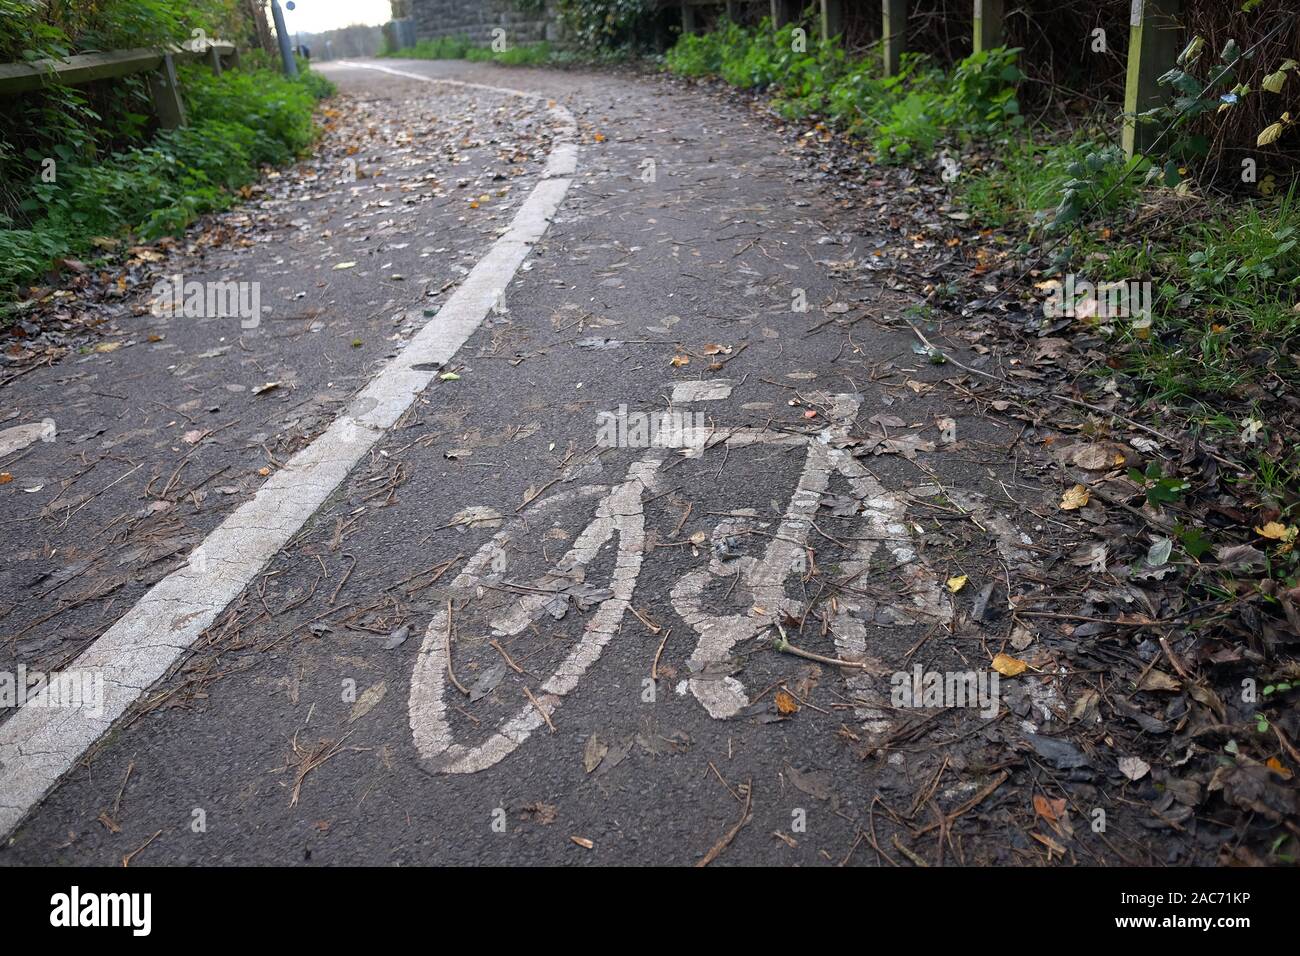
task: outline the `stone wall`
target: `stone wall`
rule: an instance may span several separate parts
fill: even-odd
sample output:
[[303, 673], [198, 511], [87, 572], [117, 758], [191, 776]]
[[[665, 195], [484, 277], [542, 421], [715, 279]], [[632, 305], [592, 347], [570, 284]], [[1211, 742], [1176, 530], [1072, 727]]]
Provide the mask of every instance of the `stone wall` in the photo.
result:
[[556, 40], [558, 36], [554, 17], [544, 13], [521, 13], [511, 0], [407, 0], [411, 16], [414, 20], [416, 34], [419, 39], [465, 36], [478, 45], [486, 45], [493, 40], [492, 31], [497, 28], [506, 29], [506, 41], [512, 45], [536, 42], [542, 40]]

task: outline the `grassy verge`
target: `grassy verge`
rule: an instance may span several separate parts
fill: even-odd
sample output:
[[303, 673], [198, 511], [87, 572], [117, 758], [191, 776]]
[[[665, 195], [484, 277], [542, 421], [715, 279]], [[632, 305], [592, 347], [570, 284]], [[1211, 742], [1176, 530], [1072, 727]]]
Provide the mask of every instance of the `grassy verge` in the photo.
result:
[[665, 56], [666, 69], [684, 77], [715, 77], [741, 89], [769, 92], [776, 110], [789, 120], [817, 116], [869, 150], [874, 161], [903, 162], [930, 152], [949, 135], [964, 141], [1021, 123], [1014, 85], [1022, 77], [1015, 64], [1018, 50], [1001, 48], [974, 53], [946, 73], [917, 56], [905, 56], [898, 75], [883, 76], [878, 57], [848, 58], [839, 44], [806, 37], [815, 32], [793, 23], [775, 31], [766, 19], [752, 30], [728, 22], [712, 33], [684, 36]]
[[505, 66], [547, 66], [551, 67], [612, 66], [635, 60], [638, 55], [628, 47], [617, 47], [582, 49], [559, 49], [544, 41], [513, 46], [504, 51], [496, 52], [489, 47], [476, 46], [467, 37], [448, 37], [435, 40], [422, 40], [414, 46], [383, 54], [390, 58], [445, 60], [465, 60], [475, 62], [490, 62]]
[[492, 62], [509, 66], [530, 66], [547, 65], [563, 57], [546, 42], [516, 45], [500, 52], [494, 52], [490, 47], [476, 46], [467, 37], [445, 37], [434, 40], [427, 39], [419, 41], [415, 46], [402, 49], [385, 55], [394, 58], [444, 60], [466, 60], [476, 62]]
[[[1281, 193], [1232, 202], [1198, 197], [1179, 162], [1126, 161], [1102, 122], [1084, 123], [1072, 130], [1033, 128], [1021, 121], [1016, 94], [1016, 50], [996, 49], [973, 55], [946, 72], [910, 56], [897, 76], [881, 76], [876, 55], [854, 61], [836, 44], [800, 38], [793, 24], [776, 31], [766, 22], [750, 31], [728, 22], [709, 34], [683, 36], [665, 57], [665, 68], [679, 76], [716, 78], [738, 88], [765, 92], [780, 115], [833, 128], [866, 151], [869, 162], [933, 165], [941, 154], [962, 157], [953, 192], [978, 227], [998, 230], [999, 258], [1038, 262], [1034, 282], [1074, 274], [1092, 284], [1151, 283], [1151, 315], [1121, 319], [1083, 315], [1073, 325], [1077, 332], [1102, 335], [1108, 353], [1083, 371], [1081, 381], [1102, 393], [1121, 394], [1146, 416], [1230, 445], [1250, 473], [1243, 481], [1289, 521], [1300, 508], [1300, 445], [1285, 404], [1300, 382], [1300, 197]], [[1046, 293], [1032, 286], [1008, 291], [1033, 310]]]
[[307, 71], [297, 82], [270, 71], [227, 71], [217, 78], [199, 66], [185, 70], [181, 81], [191, 124], [183, 129], [161, 132], [145, 145], [109, 153], [92, 164], [75, 160], [58, 165], [54, 182], [38, 181], [12, 215], [0, 215], [0, 298], [13, 297], [24, 285], [37, 281], [57, 260], [81, 257], [112, 244], [109, 240], [128, 232], [147, 240], [181, 230], [199, 215], [229, 206], [240, 188], [256, 179], [263, 166], [284, 164], [305, 151], [317, 135], [311, 116], [317, 99], [333, 92], [332, 83]]
[[[1294, 511], [1300, 456], [1279, 405], [1300, 388], [1300, 310], [1300, 199], [1293, 190], [1243, 202], [1213, 201], [1148, 182], [1151, 177], [1142, 165], [1125, 166], [1116, 152], [1086, 132], [1061, 145], [1047, 145], [1021, 137], [997, 145], [998, 160], [960, 180], [956, 193], [980, 225], [1005, 228], [1024, 241], [1023, 251], [1056, 243], [1046, 275], [1073, 272], [1092, 283], [1150, 282], [1152, 315], [1135, 319], [1087, 318], [1083, 321], [1105, 337], [1109, 355], [1087, 373], [1095, 387], [1120, 389], [1142, 408], [1155, 409], [1213, 439], [1234, 446], [1251, 472], [1250, 491], [1280, 504], [1288, 517]], [[1088, 182], [1086, 193], [1069, 198], [1081, 178]]]

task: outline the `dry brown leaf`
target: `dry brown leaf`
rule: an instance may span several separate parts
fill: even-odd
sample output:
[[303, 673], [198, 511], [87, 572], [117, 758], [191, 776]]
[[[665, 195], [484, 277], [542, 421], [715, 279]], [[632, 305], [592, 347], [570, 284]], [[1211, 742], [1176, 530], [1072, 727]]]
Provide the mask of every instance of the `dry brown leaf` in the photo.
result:
[[1083, 484], [1076, 484], [1064, 493], [1060, 505], [1060, 510], [1076, 510], [1087, 505], [1090, 497], [1088, 489]]
[[1054, 823], [1062, 817], [1066, 810], [1067, 802], [1065, 798], [1059, 798], [1055, 800], [1051, 800], [1040, 794], [1035, 794], [1033, 800], [1035, 812], [1049, 821]]
[[1022, 673], [1028, 668], [1028, 664], [1024, 661], [1012, 657], [1003, 653], [998, 653], [990, 664], [1002, 676], [1013, 677]]
[[1158, 669], [1152, 669], [1143, 676], [1138, 686], [1140, 690], [1174, 692], [1181, 689], [1181, 683], [1170, 675]]

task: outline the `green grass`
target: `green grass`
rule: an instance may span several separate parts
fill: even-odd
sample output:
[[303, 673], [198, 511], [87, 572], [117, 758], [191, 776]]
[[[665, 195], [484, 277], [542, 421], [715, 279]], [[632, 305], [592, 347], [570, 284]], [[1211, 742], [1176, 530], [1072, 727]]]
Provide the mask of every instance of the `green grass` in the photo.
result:
[[1139, 228], [1130, 224], [1140, 202], [1159, 202], [1169, 191], [1145, 184], [1149, 167], [1123, 164], [1091, 129], [1058, 143], [1045, 142], [1046, 133], [998, 138], [982, 144], [981, 153], [998, 157], [981, 168], [966, 169], [954, 187], [958, 197], [980, 226], [1003, 227], [1024, 237], [1023, 252], [1056, 241], [1066, 252], [1055, 259], [1056, 273], [1070, 271], [1092, 282], [1151, 281], [1153, 322], [1148, 330], [1127, 319], [1108, 320], [1109, 358], [1088, 372], [1094, 382], [1119, 374], [1128, 391], [1150, 407], [1168, 407], [1187, 424], [1234, 444], [1247, 417], [1266, 421], [1265, 435], [1239, 453], [1251, 472], [1243, 484], [1251, 494], [1292, 502], [1300, 485], [1300, 446], [1287, 437], [1281, 457], [1267, 452], [1271, 414], [1266, 403], [1273, 391], [1294, 394], [1300, 389], [1300, 370], [1291, 356], [1300, 352], [1300, 199], [1295, 190], [1271, 200], [1212, 205], [1192, 199], [1171, 203], [1168, 213]]
[[512, 46], [501, 52], [495, 52], [489, 47], [476, 46], [467, 37], [445, 37], [421, 40], [414, 46], [384, 54], [394, 58], [442, 60], [467, 60], [477, 62], [493, 62], [508, 66], [539, 66], [557, 62], [557, 54], [546, 41]]
[[239, 188], [256, 179], [263, 166], [285, 164], [308, 149], [317, 134], [311, 118], [317, 97], [331, 93], [333, 84], [308, 72], [295, 81], [269, 71], [227, 71], [218, 78], [200, 67], [186, 70], [181, 81], [191, 124], [182, 129], [160, 132], [150, 143], [106, 154], [93, 164], [74, 160], [59, 164], [55, 182], [37, 181], [29, 187], [30, 194], [11, 215], [0, 215], [0, 300], [13, 297], [25, 285], [39, 280], [57, 259], [86, 256], [97, 248], [94, 240], [132, 234], [146, 240], [179, 231], [201, 214], [229, 206]]

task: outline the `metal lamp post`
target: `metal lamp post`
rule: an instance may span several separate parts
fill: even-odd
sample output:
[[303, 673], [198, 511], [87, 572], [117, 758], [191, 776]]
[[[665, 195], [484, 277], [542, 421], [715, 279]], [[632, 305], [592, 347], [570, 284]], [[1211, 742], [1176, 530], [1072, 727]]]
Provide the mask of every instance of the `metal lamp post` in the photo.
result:
[[285, 74], [290, 77], [297, 77], [298, 71], [285, 23], [283, 11], [278, 0], [271, 0], [272, 14], [284, 67]]

